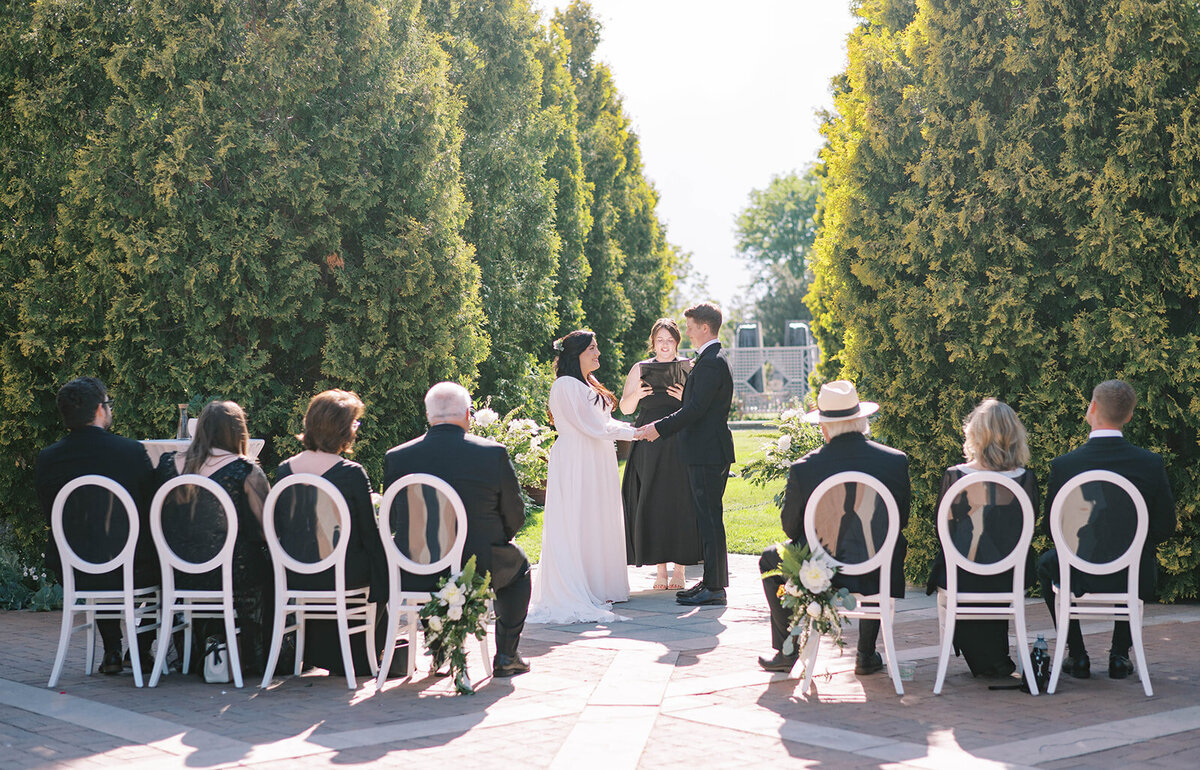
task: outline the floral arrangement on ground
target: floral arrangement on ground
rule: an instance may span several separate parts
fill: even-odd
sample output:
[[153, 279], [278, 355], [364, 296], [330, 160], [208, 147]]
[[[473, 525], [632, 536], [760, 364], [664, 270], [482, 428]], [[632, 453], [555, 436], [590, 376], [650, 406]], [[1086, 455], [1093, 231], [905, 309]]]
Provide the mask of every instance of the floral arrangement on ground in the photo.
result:
[[434, 668], [448, 661], [456, 690], [460, 694], [471, 694], [475, 691], [467, 675], [465, 643], [468, 637], [485, 638], [489, 601], [496, 597], [490, 585], [490, 573], [477, 574], [475, 556], [471, 555], [458, 574], [440, 579], [430, 601], [422, 606], [418, 616], [426, 623], [425, 644], [433, 659]]
[[778, 568], [764, 573], [762, 577], [783, 577], [784, 583], [776, 590], [782, 606], [790, 612], [790, 632], [781, 650], [786, 655], [792, 655], [806, 646], [813, 633], [829, 636], [840, 647], [844, 646], [842, 631], [844, 620], [837, 609], [838, 605], [852, 611], [857, 604], [853, 595], [845, 588], [833, 588], [832, 580], [839, 570], [819, 555], [813, 555], [807, 544], [781, 543], [776, 546], [781, 561]]

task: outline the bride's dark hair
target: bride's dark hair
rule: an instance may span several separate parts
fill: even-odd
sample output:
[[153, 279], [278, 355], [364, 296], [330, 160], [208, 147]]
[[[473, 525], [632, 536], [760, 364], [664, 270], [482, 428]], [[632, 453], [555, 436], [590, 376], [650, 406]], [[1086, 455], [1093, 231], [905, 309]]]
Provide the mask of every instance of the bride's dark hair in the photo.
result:
[[[612, 392], [605, 388], [593, 374], [584, 375], [580, 366], [579, 357], [591, 344], [595, 338], [594, 332], [584, 329], [571, 332], [553, 345], [558, 352], [554, 362], [557, 377], [572, 377], [586, 384], [595, 391], [598, 404], [601, 398], [610, 410], [615, 407], [616, 399]], [[553, 425], [553, 417], [551, 413], [550, 420]]]

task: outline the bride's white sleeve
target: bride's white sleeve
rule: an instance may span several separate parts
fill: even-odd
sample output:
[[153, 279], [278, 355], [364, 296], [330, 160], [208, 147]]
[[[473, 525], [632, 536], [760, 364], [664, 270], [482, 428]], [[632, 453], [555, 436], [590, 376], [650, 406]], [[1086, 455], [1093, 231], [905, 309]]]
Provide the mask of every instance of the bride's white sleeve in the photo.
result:
[[581, 382], [560, 378], [551, 388], [549, 403], [556, 425], [569, 424], [580, 432], [593, 438], [611, 440], [633, 440], [635, 430], [632, 425], [612, 418], [607, 412], [592, 401], [595, 392]]

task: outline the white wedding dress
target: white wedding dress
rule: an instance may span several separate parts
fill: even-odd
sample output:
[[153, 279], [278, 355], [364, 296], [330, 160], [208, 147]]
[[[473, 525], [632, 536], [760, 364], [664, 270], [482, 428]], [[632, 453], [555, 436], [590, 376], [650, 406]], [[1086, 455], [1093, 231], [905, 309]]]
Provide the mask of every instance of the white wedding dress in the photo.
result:
[[634, 438], [633, 426], [613, 419], [593, 389], [574, 377], [558, 377], [552, 385], [548, 402], [558, 435], [550, 453], [540, 562], [534, 584], [527, 623], [560, 624], [587, 622], [612, 622], [622, 618], [611, 611], [611, 602], [629, 599], [623, 510], [613, 440]]

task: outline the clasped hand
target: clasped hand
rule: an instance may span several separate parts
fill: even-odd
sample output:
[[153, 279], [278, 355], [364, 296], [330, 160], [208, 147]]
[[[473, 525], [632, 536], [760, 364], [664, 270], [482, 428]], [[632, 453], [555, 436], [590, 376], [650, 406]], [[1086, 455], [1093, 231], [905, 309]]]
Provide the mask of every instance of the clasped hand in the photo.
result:
[[641, 440], [654, 441], [661, 437], [656, 428], [654, 422], [636, 429], [634, 436], [635, 440]]

